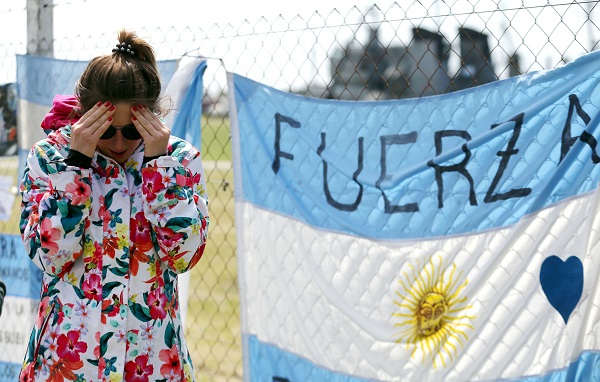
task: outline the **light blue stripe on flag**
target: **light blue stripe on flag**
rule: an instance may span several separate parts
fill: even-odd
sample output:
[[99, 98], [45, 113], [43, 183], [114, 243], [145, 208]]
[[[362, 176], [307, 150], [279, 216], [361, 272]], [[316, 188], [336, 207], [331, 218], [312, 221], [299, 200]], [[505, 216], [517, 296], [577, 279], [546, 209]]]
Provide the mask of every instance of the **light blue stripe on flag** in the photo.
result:
[[0, 234], [0, 278], [5, 284], [7, 288], [6, 295], [9, 296], [29, 298], [35, 299], [39, 298], [41, 283], [41, 271], [33, 263], [28, 256], [19, 235]]
[[[254, 336], [248, 336], [247, 341], [249, 345], [250, 377], [252, 381], [272, 381], [284, 382], [307, 381], [350, 382], [372, 382], [377, 380], [358, 378], [343, 374], [330, 371], [294, 354], [281, 349], [274, 345], [261, 342]], [[509, 379], [513, 382], [540, 382], [593, 381], [600, 380], [600, 353], [593, 351], [588, 351], [583, 353], [566, 368], [551, 371], [541, 376], [535, 376]]]
[[[17, 55], [17, 73], [18, 95], [22, 99], [42, 105], [52, 106], [52, 101], [55, 95], [60, 94], [73, 94], [74, 87], [87, 65], [89, 61], [82, 61], [64, 60], [47, 57], [28, 55]], [[157, 62], [163, 86], [169, 82], [175, 71], [177, 66], [177, 60], [163, 60]]]
[[359, 102], [312, 99], [283, 92], [234, 74], [236, 111], [238, 118], [243, 198], [257, 205], [298, 219], [316, 227], [372, 238], [423, 238], [474, 232], [512, 225], [525, 216], [571, 197], [585, 194], [595, 189], [600, 181], [600, 157], [597, 151], [600, 94], [598, 62], [600, 51], [580, 58], [564, 67], [544, 73], [534, 73], [451, 94], [410, 100]]
[[171, 131], [172, 135], [179, 137], [189, 142], [200, 150], [201, 146], [201, 123], [202, 109], [203, 87], [203, 75], [207, 67], [206, 61], [201, 61], [197, 66], [193, 74], [186, 92], [176, 113], [175, 119]]
[[5, 382], [9, 382], [18, 381], [22, 365], [8, 362], [0, 361], [0, 381]]

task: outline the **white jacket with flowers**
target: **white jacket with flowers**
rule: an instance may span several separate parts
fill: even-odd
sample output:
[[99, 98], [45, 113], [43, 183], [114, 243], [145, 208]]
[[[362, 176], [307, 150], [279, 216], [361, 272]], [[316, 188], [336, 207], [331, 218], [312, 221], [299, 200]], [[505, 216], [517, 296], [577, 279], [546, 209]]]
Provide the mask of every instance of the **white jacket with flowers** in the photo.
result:
[[42, 292], [38, 318], [32, 332], [21, 375], [21, 381], [192, 381], [194, 377], [180, 319], [176, 276], [191, 269], [202, 256], [207, 235], [208, 217], [204, 175], [199, 151], [185, 141], [172, 137], [169, 143], [168, 154], [143, 165], [143, 143], [123, 166], [99, 153], [95, 153], [90, 170], [65, 165], [71, 126], [65, 126], [34, 146], [30, 153], [21, 184], [22, 201], [21, 230], [24, 243], [31, 260], [43, 271]]

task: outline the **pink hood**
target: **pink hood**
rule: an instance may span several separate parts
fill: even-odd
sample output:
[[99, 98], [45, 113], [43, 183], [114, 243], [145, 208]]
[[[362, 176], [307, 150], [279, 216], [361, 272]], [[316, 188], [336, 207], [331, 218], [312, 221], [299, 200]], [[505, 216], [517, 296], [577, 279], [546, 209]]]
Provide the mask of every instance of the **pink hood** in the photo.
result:
[[62, 127], [71, 123], [75, 123], [81, 117], [75, 110], [80, 106], [74, 95], [56, 95], [54, 99], [52, 108], [41, 123], [41, 127], [48, 133], [54, 130], [57, 130]]

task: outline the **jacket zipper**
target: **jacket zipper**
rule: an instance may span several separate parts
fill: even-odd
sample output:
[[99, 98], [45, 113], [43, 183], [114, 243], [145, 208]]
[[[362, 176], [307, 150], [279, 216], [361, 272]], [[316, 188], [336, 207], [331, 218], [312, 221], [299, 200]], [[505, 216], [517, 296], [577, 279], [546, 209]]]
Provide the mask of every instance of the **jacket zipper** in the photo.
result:
[[34, 365], [38, 364], [38, 358], [39, 348], [41, 344], [44, 335], [46, 331], [47, 326], [54, 312], [56, 306], [56, 302], [51, 303], [51, 307], [50, 311], [48, 315], [45, 319], [40, 329], [40, 334], [39, 334], [33, 359]]

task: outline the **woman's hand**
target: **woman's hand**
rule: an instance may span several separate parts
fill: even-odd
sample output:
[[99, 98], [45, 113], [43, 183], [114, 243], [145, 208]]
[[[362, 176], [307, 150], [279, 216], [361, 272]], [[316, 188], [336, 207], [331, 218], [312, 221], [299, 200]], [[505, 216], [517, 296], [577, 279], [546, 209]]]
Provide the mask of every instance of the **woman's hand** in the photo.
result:
[[153, 113], [147, 106], [141, 105], [136, 105], [131, 108], [132, 114], [132, 122], [144, 140], [145, 144], [144, 156], [151, 157], [163, 155], [167, 153], [167, 148], [170, 136], [170, 129], [162, 123], [158, 116]]
[[100, 101], [83, 115], [72, 127], [71, 134], [70, 149], [76, 150], [89, 157], [93, 157], [98, 142], [100, 138], [112, 123], [112, 116], [115, 110], [115, 106], [108, 101], [104, 103]]

